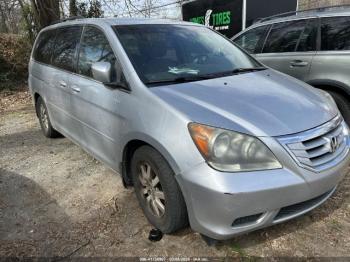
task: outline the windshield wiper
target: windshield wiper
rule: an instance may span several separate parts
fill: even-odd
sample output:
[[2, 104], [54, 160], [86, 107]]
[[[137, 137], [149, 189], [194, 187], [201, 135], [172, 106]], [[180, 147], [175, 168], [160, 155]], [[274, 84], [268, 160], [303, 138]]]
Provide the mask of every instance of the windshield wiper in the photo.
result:
[[237, 68], [232, 71], [233, 75], [234, 74], [249, 72], [260, 71], [268, 69], [265, 67], [253, 67], [251, 68]]
[[202, 77], [205, 77], [207, 79], [211, 79], [220, 77], [224, 77], [233, 75], [243, 73], [258, 71], [266, 70], [268, 68], [264, 67], [253, 67], [251, 68], [239, 68], [233, 69], [235, 70], [221, 72], [204, 75], [200, 76]]
[[164, 80], [150, 81], [149, 81], [144, 84], [149, 85], [165, 84], [182, 83], [191, 82], [205, 80], [210, 79], [210, 77], [204, 76], [187, 76], [185, 77], [180, 77], [173, 79]]
[[205, 80], [216, 78], [220, 77], [229, 76], [233, 74], [237, 74], [241, 73], [259, 71], [265, 70], [268, 68], [262, 67], [253, 67], [251, 68], [237, 68], [231, 71], [215, 73], [211, 74], [204, 75], [186, 76], [178, 77], [174, 79], [158, 80], [145, 82], [146, 85], [154, 85], [169, 84], [173, 84], [191, 82]]

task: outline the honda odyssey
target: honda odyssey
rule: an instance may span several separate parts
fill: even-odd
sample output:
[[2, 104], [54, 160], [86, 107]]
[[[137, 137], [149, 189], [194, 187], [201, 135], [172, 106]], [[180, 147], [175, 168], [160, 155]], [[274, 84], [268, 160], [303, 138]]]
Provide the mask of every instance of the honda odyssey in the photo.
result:
[[209, 28], [189, 23], [161, 20], [104, 18], [100, 19], [78, 19], [61, 22], [43, 29], [36, 40], [30, 60], [29, 86], [43, 133], [48, 137], [56, 137], [61, 134], [70, 139], [121, 175], [125, 186], [133, 186], [141, 208], [149, 222], [164, 233], [171, 233], [189, 225], [196, 231], [215, 239], [227, 239], [239, 234], [283, 222], [303, 214], [325, 202], [335, 191], [349, 164], [349, 131], [331, 96], [300, 81], [265, 67], [230, 41]]

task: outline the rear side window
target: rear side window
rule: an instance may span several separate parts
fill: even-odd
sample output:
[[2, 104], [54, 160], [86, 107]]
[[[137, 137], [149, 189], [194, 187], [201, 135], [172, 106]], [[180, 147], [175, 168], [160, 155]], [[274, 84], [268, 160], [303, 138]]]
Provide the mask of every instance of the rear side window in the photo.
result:
[[292, 21], [274, 24], [271, 30], [263, 50], [263, 53], [273, 53], [290, 52], [294, 52], [298, 43], [300, 37], [303, 32], [306, 25], [308, 21], [302, 20], [297, 21]]
[[115, 66], [116, 58], [110, 46], [108, 41], [103, 32], [96, 28], [95, 27], [87, 26], [84, 31], [84, 33], [80, 48], [79, 60], [78, 65], [78, 73], [90, 77], [92, 77], [91, 67], [93, 63], [98, 62], [107, 62], [111, 63], [114, 68]]
[[261, 51], [262, 46], [266, 36], [269, 26], [262, 26], [250, 30], [244, 33], [234, 40], [234, 42], [251, 54], [260, 53]]
[[76, 51], [77, 46], [79, 42], [81, 33], [81, 26], [72, 26], [70, 27], [64, 27], [57, 29], [57, 32], [55, 44], [52, 60], [52, 64], [57, 67], [70, 71], [74, 71], [75, 66], [74, 65], [74, 59]]
[[350, 17], [332, 17], [328, 18], [322, 18], [321, 27], [321, 50], [326, 51], [349, 50], [350, 50]]
[[299, 43], [297, 49], [298, 52], [316, 51], [317, 43], [318, 24], [318, 20], [316, 19], [310, 19], [307, 24], [303, 32], [300, 37]]
[[41, 33], [37, 42], [35, 50], [33, 54], [33, 57], [36, 61], [41, 62], [46, 64], [50, 64], [51, 60], [52, 51], [54, 47], [55, 37], [55, 31], [57, 30], [51, 30], [49, 31], [45, 31]]

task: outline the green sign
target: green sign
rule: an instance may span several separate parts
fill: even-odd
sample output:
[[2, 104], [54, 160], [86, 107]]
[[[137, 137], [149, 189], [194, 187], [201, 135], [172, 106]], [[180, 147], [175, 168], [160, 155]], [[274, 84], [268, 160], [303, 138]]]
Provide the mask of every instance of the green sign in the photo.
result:
[[[229, 25], [231, 21], [231, 11], [223, 11], [225, 12], [213, 13], [211, 15], [211, 21], [210, 26], [216, 26]], [[188, 20], [191, 22], [205, 25], [205, 16], [201, 16], [197, 17], [191, 18]], [[209, 26], [208, 24], [207, 26]]]

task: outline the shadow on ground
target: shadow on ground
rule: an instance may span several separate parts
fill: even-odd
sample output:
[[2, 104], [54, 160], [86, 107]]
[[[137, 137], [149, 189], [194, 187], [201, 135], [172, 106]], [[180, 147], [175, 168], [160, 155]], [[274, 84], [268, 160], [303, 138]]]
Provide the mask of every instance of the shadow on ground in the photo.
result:
[[[2, 246], [2, 252], [1, 256], [24, 254], [40, 253], [44, 256], [51, 256], [55, 250], [52, 249], [53, 245], [49, 240], [50, 236], [62, 234], [69, 232], [71, 224], [68, 217], [63, 210], [57, 203], [55, 199], [52, 199], [48, 193], [34, 181], [23, 176], [0, 168], [0, 242]], [[6, 246], [8, 250], [8, 254], [6, 251]], [[36, 244], [40, 242], [40, 246]]]

